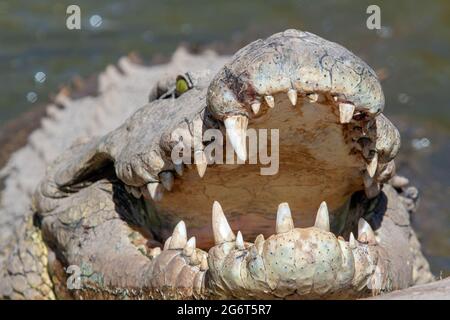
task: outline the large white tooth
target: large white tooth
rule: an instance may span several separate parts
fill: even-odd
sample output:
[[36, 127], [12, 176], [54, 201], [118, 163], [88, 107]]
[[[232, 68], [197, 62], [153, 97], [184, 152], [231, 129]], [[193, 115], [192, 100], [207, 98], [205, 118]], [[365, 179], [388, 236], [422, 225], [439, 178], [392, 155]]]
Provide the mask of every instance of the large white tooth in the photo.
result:
[[201, 179], [202, 178], [203, 178], [205, 174], [207, 168], [207, 164], [205, 163], [197, 163], [196, 165], [197, 171]]
[[174, 164], [174, 168], [176, 172], [179, 175], [177, 176], [181, 176], [183, 175], [184, 167], [183, 163], [179, 163], [181, 164]]
[[353, 104], [347, 103], [340, 103], [339, 105], [340, 119], [340, 123], [348, 123], [352, 120], [355, 109], [355, 107]]
[[235, 236], [229, 225], [227, 220], [220, 205], [217, 201], [214, 201], [212, 212], [212, 223], [213, 233], [216, 246], [225, 242], [230, 242], [235, 240]]
[[196, 248], [196, 239], [195, 237], [191, 237], [187, 242], [183, 250], [183, 254], [188, 257], [192, 256], [192, 255]]
[[281, 203], [278, 208], [276, 222], [276, 233], [278, 234], [288, 232], [294, 229], [294, 224], [292, 218], [290, 209], [288, 203]]
[[314, 227], [327, 231], [330, 231], [329, 214], [326, 202], [324, 200], [320, 205], [319, 209], [318, 209], [316, 218]]
[[378, 163], [378, 155], [376, 152], [375, 154], [371, 160], [369, 164], [366, 165], [366, 168], [368, 173], [370, 177], [374, 177], [375, 174], [377, 169]]
[[150, 182], [152, 183], [148, 183], [146, 187], [151, 197], [154, 201], [159, 201], [161, 200], [163, 195], [163, 191], [160, 183], [154, 182]]
[[166, 190], [171, 191], [174, 183], [174, 178], [173, 174], [169, 171], [164, 171], [159, 174], [160, 179], [162, 184], [165, 188]]
[[237, 155], [241, 160], [245, 161], [247, 157], [246, 142], [246, 137], [248, 122], [248, 118], [244, 116], [238, 115], [240, 116], [232, 116], [224, 120], [224, 123], [228, 137]]
[[275, 104], [274, 97], [270, 95], [266, 96], [264, 98], [267, 104], [270, 108], [274, 108], [275, 106]]
[[351, 231], [349, 238], [349, 245], [351, 249], [355, 249], [357, 247], [357, 243], [355, 238], [352, 232]]
[[243, 250], [245, 248], [244, 245], [243, 237], [241, 231], [238, 231], [236, 238], [235, 244], [236, 242], [236, 248], [240, 250]]
[[207, 168], [207, 161], [205, 153], [202, 151], [200, 150], [195, 152], [194, 157], [195, 162], [197, 171], [201, 179], [204, 176]]
[[256, 248], [259, 255], [262, 255], [264, 246], [264, 240], [265, 240], [263, 235], [261, 234], [259, 234], [256, 238], [254, 244]]
[[293, 106], [295, 106], [297, 102], [297, 91], [293, 89], [289, 89], [291, 90], [288, 90], [287, 94], [290, 101]]
[[253, 112], [255, 115], [259, 113], [260, 108], [261, 104], [260, 102], [255, 102], [251, 104], [251, 108]]
[[[370, 225], [362, 218], [360, 218], [358, 222], [358, 240], [362, 241], [367, 242], [370, 244], [376, 244], [376, 240], [375, 235]], [[365, 235], [365, 237], [362, 236]]]
[[171, 235], [170, 237], [166, 239], [165, 244], [164, 242], [163, 250], [168, 250], [169, 248], [172, 237]]
[[180, 221], [175, 227], [173, 232], [169, 246], [169, 249], [183, 249], [185, 246], [187, 242], [187, 234], [186, 227], [184, 221]]

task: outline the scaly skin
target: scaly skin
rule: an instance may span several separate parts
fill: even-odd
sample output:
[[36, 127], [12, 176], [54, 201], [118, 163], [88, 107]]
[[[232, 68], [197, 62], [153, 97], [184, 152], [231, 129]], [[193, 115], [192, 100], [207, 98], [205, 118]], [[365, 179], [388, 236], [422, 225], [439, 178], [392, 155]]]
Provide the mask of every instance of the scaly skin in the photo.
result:
[[[308, 33], [289, 30], [264, 40], [259, 40], [241, 49], [215, 77], [209, 72], [190, 72], [193, 88], [174, 98], [169, 98], [176, 79], [162, 81], [151, 97], [155, 100], [140, 109], [121, 126], [102, 137], [74, 145], [54, 162], [35, 194], [34, 207], [42, 234], [49, 250], [48, 269], [53, 281], [53, 292], [57, 297], [102, 298], [355, 298], [408, 287], [418, 281], [417, 270], [428, 268], [417, 248], [415, 236], [410, 227], [408, 213], [399, 200], [399, 194], [388, 185], [380, 186], [394, 175], [394, 159], [400, 144], [398, 131], [381, 112], [385, 103], [381, 87], [373, 71], [361, 60], [340, 46]], [[212, 142], [203, 140], [196, 134], [212, 128], [226, 133], [239, 157], [245, 159], [247, 155], [238, 137], [248, 127], [280, 129], [280, 171], [276, 178], [259, 175], [259, 168], [246, 164], [230, 167], [218, 164], [209, 165], [206, 175], [204, 161], [196, 164], [201, 177], [188, 166], [172, 163], [171, 154], [182, 135], [194, 141], [190, 150], [196, 159], [208, 159], [207, 148]], [[71, 265], [80, 266], [83, 277], [82, 290], [68, 291], [63, 268]], [[230, 227], [219, 203], [223, 204], [226, 212], [232, 211], [231, 225], [241, 227], [237, 236]], [[257, 236], [254, 243], [244, 241], [242, 237]], [[8, 273], [10, 284], [14, 285], [13, 270]], [[281, 200], [289, 203], [280, 204], [277, 215], [273, 211]], [[187, 229], [195, 235], [187, 241]], [[241, 130], [232, 131], [230, 123]], [[162, 198], [163, 188], [169, 189]]]

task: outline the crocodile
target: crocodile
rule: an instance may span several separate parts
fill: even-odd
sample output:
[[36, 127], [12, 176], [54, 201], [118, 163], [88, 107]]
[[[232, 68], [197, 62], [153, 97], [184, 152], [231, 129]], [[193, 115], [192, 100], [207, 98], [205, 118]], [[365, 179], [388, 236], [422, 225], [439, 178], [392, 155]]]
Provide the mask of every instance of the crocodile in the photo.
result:
[[[416, 197], [406, 178], [396, 176], [394, 159], [400, 147], [400, 133], [383, 113], [384, 95], [376, 73], [363, 61], [344, 47], [308, 32], [287, 30], [246, 45], [232, 57], [221, 57], [211, 53], [195, 58], [185, 53], [184, 64], [176, 60], [162, 66], [145, 82], [138, 78], [122, 88], [123, 92], [141, 86], [140, 97], [149, 101], [142, 108], [123, 96], [113, 84], [127, 71], [138, 72], [123, 61], [121, 70], [109, 68], [111, 90], [89, 103], [128, 106], [113, 116], [113, 110], [79, 115], [81, 121], [90, 122], [90, 132], [79, 126], [71, 135], [72, 145], [63, 151], [70, 139], [64, 138], [59, 150], [45, 159], [46, 173], [36, 185], [20, 223], [3, 253], [0, 293], [3, 298], [52, 299], [59, 298], [102, 299], [350, 299], [372, 296], [432, 281], [433, 277], [410, 222], [410, 214], [415, 208]], [[46, 121], [46, 130], [54, 133], [71, 129]], [[269, 148], [277, 170], [267, 173]], [[78, 104], [60, 96], [64, 104]], [[54, 108], [50, 110], [54, 116], [62, 112]], [[252, 142], [260, 142], [254, 149]]]

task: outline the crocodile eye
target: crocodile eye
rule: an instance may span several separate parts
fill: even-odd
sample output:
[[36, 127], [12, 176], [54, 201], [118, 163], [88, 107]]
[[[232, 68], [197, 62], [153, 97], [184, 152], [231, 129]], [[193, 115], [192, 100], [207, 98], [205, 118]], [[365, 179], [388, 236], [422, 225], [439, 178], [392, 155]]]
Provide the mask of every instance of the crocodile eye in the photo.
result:
[[176, 79], [176, 95], [179, 96], [189, 90], [193, 87], [191, 78], [190, 77], [188, 73], [187, 73], [183, 75], [179, 75]]
[[184, 79], [178, 79], [176, 83], [176, 88], [177, 94], [181, 95], [183, 93], [189, 90], [188, 84], [186, 80]]

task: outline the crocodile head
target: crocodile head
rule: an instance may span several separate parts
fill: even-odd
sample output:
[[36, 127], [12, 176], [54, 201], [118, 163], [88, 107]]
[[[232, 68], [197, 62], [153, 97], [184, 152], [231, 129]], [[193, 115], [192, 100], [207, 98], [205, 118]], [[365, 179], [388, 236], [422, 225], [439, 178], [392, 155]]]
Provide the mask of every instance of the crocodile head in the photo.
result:
[[[44, 218], [61, 206], [59, 199], [70, 197], [74, 192], [79, 197], [89, 197], [89, 193], [80, 196], [81, 191], [100, 179], [109, 178], [117, 187], [115, 193], [125, 190], [138, 199], [131, 206], [142, 208], [149, 222], [147, 226], [155, 241], [166, 242], [166, 248], [192, 250], [193, 245], [205, 249], [235, 241], [238, 249], [248, 248], [243, 239], [252, 239], [260, 233], [267, 237], [275, 232], [283, 235], [265, 243], [267, 248], [302, 239], [316, 247], [323, 245], [339, 257], [339, 271], [347, 263], [351, 264], [352, 274], [341, 271], [347, 282], [368, 265], [376, 267], [367, 248], [358, 249], [354, 239], [340, 243], [330, 230], [337, 234], [342, 233], [340, 218], [348, 209], [348, 202], [353, 194], [364, 190], [367, 198], [375, 198], [380, 190], [380, 184], [390, 178], [394, 171], [393, 161], [400, 144], [398, 131], [383, 114], [384, 96], [375, 72], [363, 61], [343, 47], [306, 32], [288, 30], [263, 40], [255, 41], [242, 49], [214, 76], [207, 72], [194, 72], [173, 78], [157, 88], [151, 102], [139, 110], [120, 127], [103, 137], [73, 148], [55, 163], [37, 193], [37, 209]], [[373, 245], [373, 234], [367, 223], [361, 222], [359, 240]], [[224, 256], [223, 246], [219, 251], [210, 250], [210, 267]], [[259, 235], [249, 255], [264, 256], [259, 246], [264, 242]], [[173, 157], [187, 150], [194, 164]], [[319, 229], [293, 229], [309, 231], [291, 231], [294, 225], [301, 227], [315, 226]], [[186, 243], [186, 226], [196, 240]], [[225, 160], [228, 156], [237, 155], [236, 163], [230, 164]], [[231, 230], [223, 215], [221, 205], [227, 215]], [[242, 231], [237, 238], [231, 229]], [[350, 261], [349, 246], [355, 250]], [[211, 228], [211, 208], [214, 202], [214, 208]], [[65, 205], [66, 209], [74, 205], [73, 201]], [[327, 283], [327, 277], [322, 277], [322, 283]], [[352, 261], [360, 256], [359, 264]], [[220, 142], [220, 133], [226, 139]]]

